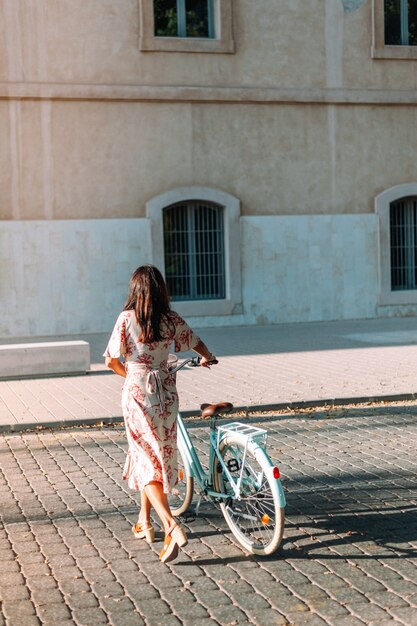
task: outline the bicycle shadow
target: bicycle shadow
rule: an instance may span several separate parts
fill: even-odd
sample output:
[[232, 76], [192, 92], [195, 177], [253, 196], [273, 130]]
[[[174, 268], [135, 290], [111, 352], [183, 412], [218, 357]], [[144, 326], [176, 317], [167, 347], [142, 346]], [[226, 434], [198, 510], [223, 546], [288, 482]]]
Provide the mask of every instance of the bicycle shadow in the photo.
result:
[[[414, 504], [395, 506], [380, 506], [371, 511], [365, 506], [354, 511], [335, 511], [334, 507], [318, 495], [318, 507], [323, 506], [322, 511], [316, 515], [312, 514], [310, 506], [306, 501], [304, 513], [298, 506], [296, 511], [288, 507], [287, 514], [286, 529], [282, 543], [275, 554], [267, 556], [250, 555], [232, 539], [231, 530], [222, 528], [224, 521], [220, 513], [204, 514], [208, 524], [213, 523], [220, 529], [198, 530], [190, 533], [190, 537], [202, 539], [222, 534], [228, 536], [239, 554], [224, 557], [214, 556], [193, 559], [191, 563], [182, 563], [182, 565], [201, 565], [231, 564], [251, 560], [257, 562], [283, 560], [342, 560], [351, 559], [357, 561], [380, 559], [391, 561], [404, 558], [413, 559], [417, 558], [417, 549], [410, 542], [415, 542], [417, 538], [417, 528], [415, 524], [417, 508]], [[307, 519], [293, 522], [290, 518], [304, 514]], [[188, 524], [192, 532], [192, 520]]]

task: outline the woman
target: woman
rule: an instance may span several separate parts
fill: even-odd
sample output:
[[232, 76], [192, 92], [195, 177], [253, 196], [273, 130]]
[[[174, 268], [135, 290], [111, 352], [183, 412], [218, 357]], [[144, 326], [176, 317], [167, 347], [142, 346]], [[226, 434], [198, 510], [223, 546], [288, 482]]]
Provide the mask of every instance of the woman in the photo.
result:
[[161, 561], [167, 562], [176, 559], [180, 547], [186, 545], [187, 539], [183, 528], [177, 524], [170, 511], [167, 495], [177, 483], [177, 461], [176, 420], [178, 409], [178, 396], [175, 383], [175, 375], [169, 374], [168, 357], [170, 345], [174, 342], [175, 352], [193, 350], [202, 357], [201, 365], [206, 366], [216, 360], [206, 346], [179, 315], [171, 310], [166, 285], [158, 269], [150, 265], [138, 267], [130, 279], [129, 294], [124, 308], [117, 320], [104, 355], [106, 366], [126, 379], [122, 394], [123, 413], [128, 443], [128, 452], [123, 474], [123, 478], [128, 480], [129, 487], [141, 492], [141, 506], [138, 521], [132, 530], [136, 537], [154, 542], [154, 531], [149, 520], [152, 506], [160, 518], [165, 532], [164, 546], [160, 554]]

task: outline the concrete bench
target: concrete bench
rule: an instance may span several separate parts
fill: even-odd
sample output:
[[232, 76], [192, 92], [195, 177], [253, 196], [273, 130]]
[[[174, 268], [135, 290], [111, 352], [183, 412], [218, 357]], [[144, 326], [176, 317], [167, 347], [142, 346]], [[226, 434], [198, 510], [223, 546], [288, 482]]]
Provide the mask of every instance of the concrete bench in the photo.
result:
[[57, 342], [47, 342], [0, 345], [0, 378], [17, 378], [31, 376], [40, 376], [84, 373], [90, 369], [90, 347], [87, 341], [59, 341]]

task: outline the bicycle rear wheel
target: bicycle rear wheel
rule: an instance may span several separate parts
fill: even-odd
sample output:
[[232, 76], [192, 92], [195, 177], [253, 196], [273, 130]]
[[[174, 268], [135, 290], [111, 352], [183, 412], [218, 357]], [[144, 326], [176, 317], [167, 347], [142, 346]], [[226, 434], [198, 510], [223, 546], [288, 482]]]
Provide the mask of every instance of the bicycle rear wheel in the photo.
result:
[[232, 476], [237, 480], [242, 474], [241, 491], [241, 499], [235, 498], [232, 487], [218, 459], [214, 458], [213, 476], [216, 489], [222, 493], [227, 493], [231, 496], [220, 503], [221, 509], [227, 523], [234, 536], [241, 546], [250, 553], [260, 555], [269, 555], [277, 550], [282, 540], [285, 516], [284, 507], [279, 503], [283, 501], [282, 488], [279, 479], [273, 478], [274, 467], [264, 450], [257, 445], [252, 443], [248, 444], [245, 457], [245, 442], [237, 435], [232, 434], [227, 436], [220, 442], [219, 451], [224, 462]]
[[179, 444], [178, 447], [178, 482], [177, 484], [168, 496], [168, 500], [172, 514], [176, 516], [182, 515], [189, 507], [192, 501], [194, 488], [194, 478], [188, 473], [187, 465], [184, 461], [184, 454]]

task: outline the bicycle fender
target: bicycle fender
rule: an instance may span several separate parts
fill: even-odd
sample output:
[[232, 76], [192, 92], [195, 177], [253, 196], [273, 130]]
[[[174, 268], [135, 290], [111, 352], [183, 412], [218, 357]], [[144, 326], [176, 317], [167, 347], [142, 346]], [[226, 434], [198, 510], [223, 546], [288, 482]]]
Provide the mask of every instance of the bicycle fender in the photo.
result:
[[272, 481], [270, 482], [275, 482], [277, 490], [278, 499], [279, 505], [281, 508], [285, 508], [286, 504], [286, 500], [281, 481], [280, 478], [276, 479], [273, 474], [274, 470], [274, 466], [271, 464], [267, 471], [268, 478]]

